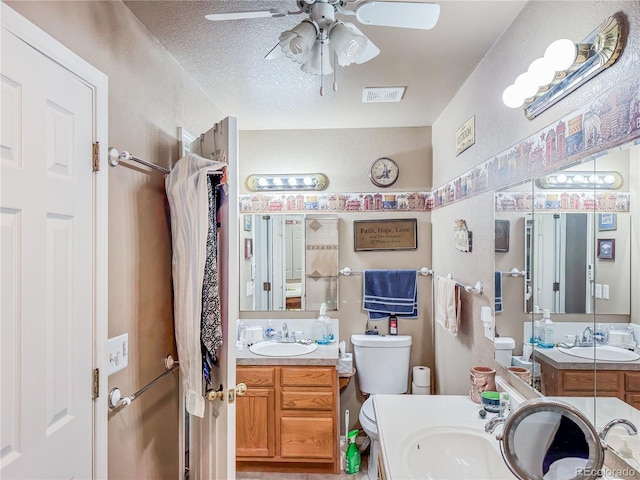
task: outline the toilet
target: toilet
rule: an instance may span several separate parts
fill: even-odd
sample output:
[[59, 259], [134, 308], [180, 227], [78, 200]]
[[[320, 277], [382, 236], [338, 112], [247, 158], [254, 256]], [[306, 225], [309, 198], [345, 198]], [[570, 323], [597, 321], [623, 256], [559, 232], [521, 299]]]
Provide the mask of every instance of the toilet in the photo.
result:
[[515, 346], [515, 339], [508, 337], [496, 337], [494, 341], [494, 358], [498, 363], [506, 368], [511, 367], [512, 359], [512, 353]]
[[373, 335], [351, 335], [351, 341], [354, 347], [354, 354], [359, 388], [362, 393], [370, 395], [360, 409], [359, 420], [362, 428], [368, 436], [371, 442], [368, 464], [368, 479], [377, 480], [378, 476], [378, 467], [377, 459], [379, 451], [378, 431], [374, 412], [373, 399], [375, 394], [402, 394], [408, 391], [408, 383], [411, 345], [413, 337], [406, 335], [389, 335], [385, 336]]

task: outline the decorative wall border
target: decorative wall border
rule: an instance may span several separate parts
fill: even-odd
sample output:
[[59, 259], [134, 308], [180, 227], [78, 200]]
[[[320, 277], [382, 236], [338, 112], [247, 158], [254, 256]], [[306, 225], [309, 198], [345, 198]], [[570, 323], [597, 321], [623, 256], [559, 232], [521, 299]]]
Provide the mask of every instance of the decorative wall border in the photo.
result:
[[[354, 193], [298, 194], [287, 193], [277, 194], [243, 194], [239, 196], [239, 213], [259, 213], [264, 212], [299, 213], [323, 211], [344, 212], [385, 211], [420, 212], [429, 211], [488, 191], [493, 190], [574, 164], [612, 147], [635, 141], [640, 144], [640, 76], [636, 76], [622, 84], [611, 88], [587, 104], [564, 117], [560, 120], [467, 171], [431, 192]], [[582, 205], [589, 205], [590, 201], [585, 196]], [[592, 199], [599, 205], [600, 199]]]
[[495, 212], [514, 212], [523, 211], [530, 212], [534, 209], [552, 212], [592, 212], [596, 209], [600, 212], [629, 212], [630, 206], [630, 192], [600, 191], [596, 193], [592, 191], [574, 191], [537, 192], [533, 193], [520, 191], [514, 192], [495, 192]]

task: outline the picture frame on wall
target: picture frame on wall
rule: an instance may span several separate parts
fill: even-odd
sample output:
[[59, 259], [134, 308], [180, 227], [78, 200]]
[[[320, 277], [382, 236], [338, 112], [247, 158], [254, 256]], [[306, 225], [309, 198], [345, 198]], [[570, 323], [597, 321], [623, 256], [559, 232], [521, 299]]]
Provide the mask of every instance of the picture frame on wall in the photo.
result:
[[508, 252], [509, 250], [510, 220], [495, 220], [495, 252]]
[[607, 260], [615, 260], [615, 239], [597, 239], [597, 258]]
[[599, 213], [598, 220], [598, 231], [613, 231], [617, 229], [617, 219], [615, 213]]

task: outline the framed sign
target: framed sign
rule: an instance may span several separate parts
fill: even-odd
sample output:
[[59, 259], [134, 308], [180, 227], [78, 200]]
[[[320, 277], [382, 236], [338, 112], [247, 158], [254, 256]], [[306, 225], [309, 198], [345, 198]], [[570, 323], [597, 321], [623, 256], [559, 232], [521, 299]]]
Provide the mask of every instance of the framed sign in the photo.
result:
[[417, 219], [370, 220], [354, 221], [354, 251], [389, 250], [404, 250], [417, 249]]
[[611, 260], [615, 260], [615, 239], [597, 239], [597, 258], [602, 259]]
[[465, 122], [456, 132], [455, 147], [456, 145], [456, 156], [458, 155], [471, 146], [475, 143], [475, 116], [473, 116]]
[[609, 231], [616, 230], [616, 213], [599, 213], [598, 228], [599, 231]]
[[495, 252], [508, 252], [509, 250], [510, 220], [495, 220]]

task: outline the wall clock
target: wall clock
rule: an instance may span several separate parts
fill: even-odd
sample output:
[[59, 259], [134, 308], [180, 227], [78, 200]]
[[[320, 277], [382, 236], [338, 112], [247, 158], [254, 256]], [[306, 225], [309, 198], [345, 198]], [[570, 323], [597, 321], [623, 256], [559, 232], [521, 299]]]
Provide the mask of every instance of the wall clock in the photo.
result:
[[388, 187], [394, 184], [398, 177], [399, 173], [399, 168], [396, 162], [389, 158], [381, 157], [373, 162], [370, 168], [369, 177], [373, 184], [379, 187]]

